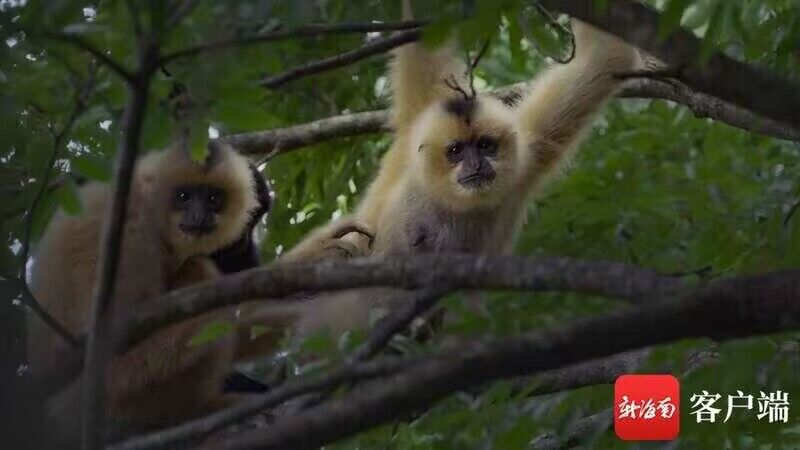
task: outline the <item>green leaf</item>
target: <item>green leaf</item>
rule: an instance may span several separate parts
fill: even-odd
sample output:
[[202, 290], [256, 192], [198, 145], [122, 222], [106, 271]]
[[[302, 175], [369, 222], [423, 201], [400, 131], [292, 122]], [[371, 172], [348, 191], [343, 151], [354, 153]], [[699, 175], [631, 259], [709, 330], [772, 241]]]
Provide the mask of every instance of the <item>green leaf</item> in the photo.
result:
[[110, 163], [108, 160], [91, 155], [77, 157], [71, 161], [72, 166], [74, 167], [75, 171], [89, 179], [108, 183], [111, 179], [112, 168]]
[[667, 37], [676, 29], [680, 26], [681, 20], [686, 10], [692, 2], [692, 0], [670, 0], [660, 18], [658, 38], [662, 41]]
[[76, 215], [80, 213], [82, 209], [80, 198], [78, 192], [78, 187], [72, 179], [66, 179], [56, 191], [56, 195], [60, 206], [67, 213], [71, 215]]
[[191, 338], [188, 344], [189, 347], [195, 347], [205, 345], [216, 341], [224, 336], [232, 334], [236, 329], [233, 323], [226, 321], [216, 321], [207, 325], [199, 332]]

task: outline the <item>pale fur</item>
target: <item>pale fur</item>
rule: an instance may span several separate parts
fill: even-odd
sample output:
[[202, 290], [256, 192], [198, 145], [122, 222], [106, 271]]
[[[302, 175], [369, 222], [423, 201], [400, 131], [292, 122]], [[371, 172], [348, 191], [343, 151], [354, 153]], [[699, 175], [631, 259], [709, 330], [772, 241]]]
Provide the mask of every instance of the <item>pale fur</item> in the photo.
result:
[[[577, 146], [597, 113], [621, 84], [613, 73], [634, 70], [639, 60], [636, 50], [619, 39], [584, 24], [575, 22], [576, 56], [568, 64], [551, 67], [538, 77], [516, 107], [509, 107], [487, 94], [479, 94], [474, 116], [469, 124], [445, 110], [443, 101], [462, 95], [443, 85], [443, 81], [458, 63], [448, 48], [431, 52], [416, 44], [409, 44], [398, 50], [389, 71], [393, 90], [392, 118], [395, 129], [394, 143], [382, 160], [379, 172], [351, 219], [366, 225], [376, 235], [373, 249], [367, 249], [362, 237], [352, 234], [343, 238], [360, 247], [363, 254], [386, 256], [423, 252], [456, 251], [490, 254], [511, 252], [526, 218], [529, 201], [543, 182]], [[466, 190], [456, 181], [455, 170], [444, 158], [446, 146], [455, 139], [466, 139], [477, 134], [488, 134], [498, 138], [500, 144], [497, 156], [489, 160], [498, 176], [487, 188]], [[364, 310], [381, 303], [383, 299], [396, 296], [396, 291], [361, 290], [320, 297], [309, 306], [306, 323], [339, 331], [343, 322], [351, 326], [354, 317], [365, 318]]]
[[[175, 147], [145, 156], [137, 164], [132, 181], [112, 310], [113, 329], [133, 310], [173, 288], [218, 276], [218, 271], [207, 255], [235, 241], [243, 232], [257, 201], [252, 176], [245, 159], [230, 148], [221, 148], [205, 163], [193, 162], [184, 148]], [[115, 418], [136, 425], [150, 425], [170, 423], [216, 409], [229, 402], [221, 393], [222, 382], [231, 367], [235, 348], [229, 338], [206, 345], [190, 346], [190, 340], [207, 324], [214, 320], [233, 319], [232, 311], [225, 310], [180, 323], [160, 331], [129, 351], [112, 359], [107, 377], [110, 410]], [[109, 186], [91, 182], [81, 189], [82, 212], [77, 217], [58, 212], [50, 222], [36, 249], [31, 278], [32, 292], [44, 309], [75, 335], [86, 335], [89, 327], [93, 288], [96, 280], [102, 226], [111, 198]], [[176, 214], [171, 209], [176, 185], [186, 183], [211, 184], [225, 190], [227, 197], [226, 208], [219, 214], [216, 232], [200, 238], [187, 237], [178, 230]], [[70, 349], [36, 317], [30, 314], [28, 340], [29, 366], [34, 375], [46, 375], [57, 369], [58, 355]], [[81, 382], [80, 378], [50, 401], [49, 412], [61, 428], [63, 438], [71, 439], [79, 428]]]

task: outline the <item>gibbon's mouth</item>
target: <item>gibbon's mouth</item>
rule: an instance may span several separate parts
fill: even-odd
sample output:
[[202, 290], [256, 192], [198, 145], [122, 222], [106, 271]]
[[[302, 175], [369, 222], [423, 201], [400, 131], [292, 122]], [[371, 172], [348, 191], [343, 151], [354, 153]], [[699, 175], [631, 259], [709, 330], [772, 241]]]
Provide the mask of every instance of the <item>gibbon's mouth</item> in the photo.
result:
[[178, 226], [182, 232], [195, 238], [200, 238], [212, 233], [215, 229], [215, 225], [199, 224], [189, 224], [183, 223]]
[[476, 189], [484, 187], [492, 182], [494, 178], [494, 173], [474, 173], [467, 176], [458, 179], [459, 184], [467, 188]]

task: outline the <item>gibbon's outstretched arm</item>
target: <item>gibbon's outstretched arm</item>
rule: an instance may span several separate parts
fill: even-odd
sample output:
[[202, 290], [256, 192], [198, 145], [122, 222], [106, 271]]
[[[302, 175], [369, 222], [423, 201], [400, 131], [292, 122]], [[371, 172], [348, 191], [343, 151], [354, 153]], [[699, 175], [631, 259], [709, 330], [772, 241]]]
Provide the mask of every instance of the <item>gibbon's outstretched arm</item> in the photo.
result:
[[582, 136], [590, 127], [592, 120], [621, 84], [621, 80], [614, 77], [615, 73], [630, 71], [638, 64], [639, 58], [636, 49], [623, 41], [598, 29], [573, 19], [573, 28], [576, 50], [575, 57], [568, 64], [553, 66], [534, 81], [531, 89], [519, 106], [517, 115], [518, 145], [521, 150], [528, 149], [533, 153], [534, 158], [522, 157], [526, 164], [522, 182], [530, 189], [535, 189], [542, 176], [552, 172], [570, 151], [576, 147]]

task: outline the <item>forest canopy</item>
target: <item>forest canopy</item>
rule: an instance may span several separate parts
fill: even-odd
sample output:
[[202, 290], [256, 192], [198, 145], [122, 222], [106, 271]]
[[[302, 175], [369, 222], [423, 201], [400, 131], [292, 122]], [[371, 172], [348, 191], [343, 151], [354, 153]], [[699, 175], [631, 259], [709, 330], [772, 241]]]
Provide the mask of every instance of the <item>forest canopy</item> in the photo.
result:
[[[324, 266], [310, 285], [340, 276], [355, 283], [418, 287], [438, 279], [447, 281], [438, 294], [451, 316], [433, 338], [419, 342], [398, 336], [390, 345], [395, 353], [430, 362], [467, 342], [485, 345], [474, 361], [503, 365], [504, 342], [523, 342], [546, 362], [541, 366], [481, 373], [421, 399], [393, 415], [390, 403], [364, 402], [381, 411], [374, 423], [344, 411], [345, 432], [325, 431], [312, 438], [291, 430], [292, 415], [276, 423], [271, 447], [391, 448], [630, 448], [616, 437], [610, 425], [614, 378], [623, 373], [671, 373], [680, 378], [684, 407], [679, 448], [791, 448], [800, 444], [798, 407], [790, 409], [789, 424], [770, 424], [743, 413], [724, 423], [698, 424], [689, 414], [688, 395], [704, 390], [725, 393], [783, 390], [793, 399], [800, 395], [800, 285], [800, 162], [800, 11], [795, 0], [653, 0], [539, 1], [439, 0], [414, 3], [416, 20], [400, 20], [400, 3], [374, 0], [159, 1], [0, 0], [0, 229], [6, 244], [0, 247], [0, 328], [5, 342], [0, 383], [13, 390], [25, 376], [24, 315], [38, 313], [25, 281], [34, 248], [55, 211], [75, 215], [83, 211], [78, 191], [86, 182], [118, 183], [121, 160], [167, 147], [180, 132], [189, 131], [192, 152], [200, 159], [210, 143], [227, 141], [257, 164], [274, 189], [274, 205], [257, 230], [258, 247], [264, 266], [277, 259], [317, 226], [353, 211], [393, 140], [386, 111], [390, 101], [385, 68], [392, 49], [416, 40], [434, 48], [454, 36], [469, 58], [487, 46], [473, 74], [476, 89], [512, 96], [548, 65], [567, 63], [573, 55], [569, 16], [595, 24], [643, 49], [664, 65], [628, 75], [619, 95], [607, 105], [572, 159], [532, 201], [515, 253], [488, 269], [461, 254], [386, 261], [397, 275], [375, 262]], [[330, 363], [312, 374], [335, 370], [368, 336], [354, 335], [344, 339], [309, 339], [308, 350], [331, 353]], [[552, 339], [574, 358], [561, 364], [535, 332], [566, 329], [563, 341]], [[242, 448], [259, 445], [258, 425], [231, 437]], [[483, 289], [481, 313], [470, 308], [460, 288]], [[428, 391], [410, 375], [396, 395]], [[609, 338], [590, 345], [583, 330], [609, 330]], [[334, 398], [363, 380], [345, 375]], [[392, 373], [413, 369], [400, 365], [369, 370]], [[292, 278], [267, 265], [264, 277]], [[14, 416], [3, 406], [4, 426]], [[296, 414], [313, 420], [313, 408]]]

